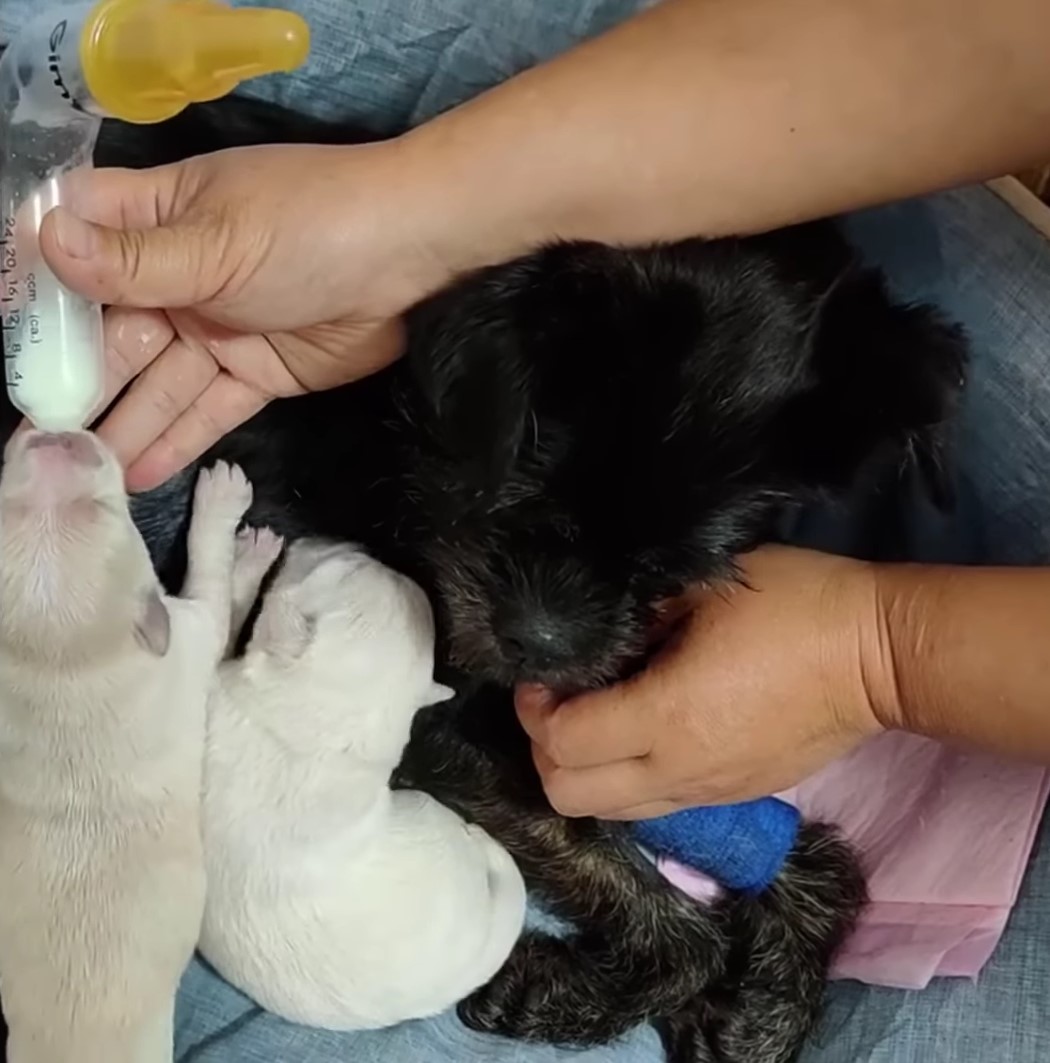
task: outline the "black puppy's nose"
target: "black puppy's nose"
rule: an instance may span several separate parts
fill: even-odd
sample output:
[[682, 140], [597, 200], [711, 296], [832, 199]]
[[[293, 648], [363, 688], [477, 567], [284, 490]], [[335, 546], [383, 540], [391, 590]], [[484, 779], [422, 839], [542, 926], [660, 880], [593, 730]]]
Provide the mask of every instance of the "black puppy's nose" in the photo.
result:
[[541, 611], [525, 613], [504, 614], [496, 619], [496, 633], [505, 654], [510, 661], [522, 671], [522, 678], [554, 668], [572, 656], [570, 633], [563, 624], [549, 614]]

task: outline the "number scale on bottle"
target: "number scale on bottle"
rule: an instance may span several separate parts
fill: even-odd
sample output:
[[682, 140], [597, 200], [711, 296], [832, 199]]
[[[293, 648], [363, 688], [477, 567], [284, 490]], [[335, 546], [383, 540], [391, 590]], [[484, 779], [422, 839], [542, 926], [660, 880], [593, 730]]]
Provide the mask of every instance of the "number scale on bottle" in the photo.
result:
[[22, 316], [24, 310], [19, 301], [19, 288], [17, 274], [17, 256], [14, 240], [14, 218], [6, 215], [2, 221], [2, 230], [0, 234], [0, 331], [3, 335], [6, 379], [9, 387], [16, 389], [21, 379], [17, 364], [22, 342]]

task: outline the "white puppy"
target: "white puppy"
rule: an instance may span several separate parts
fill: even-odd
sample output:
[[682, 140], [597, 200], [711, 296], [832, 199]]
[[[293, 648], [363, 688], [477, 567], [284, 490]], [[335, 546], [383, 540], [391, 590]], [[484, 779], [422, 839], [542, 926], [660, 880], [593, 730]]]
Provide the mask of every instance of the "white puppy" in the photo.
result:
[[[200, 950], [222, 975], [272, 1012], [293, 1021], [331, 1029], [377, 1028], [441, 1012], [487, 981], [501, 967], [522, 929], [525, 904], [524, 883], [511, 858], [488, 836], [422, 792], [389, 790], [389, 776], [401, 757], [416, 711], [453, 695], [433, 681], [433, 619], [426, 597], [414, 583], [350, 546], [306, 541], [294, 544], [264, 601], [244, 658], [224, 664], [209, 713], [204, 822], [209, 889]], [[250, 602], [281, 544], [264, 531], [244, 536], [235, 574], [235, 598]]]
[[223, 465], [200, 476], [190, 536], [190, 570], [182, 600], [164, 597], [142, 541], [129, 516], [121, 469], [111, 453], [89, 432], [49, 434], [34, 431], [18, 435], [9, 444], [0, 485], [0, 982], [9, 1030], [8, 1063], [160, 1063], [171, 1060], [174, 995], [199, 933], [205, 891], [200, 816], [200, 796], [207, 698], [230, 624], [231, 579], [236, 525], [250, 502], [250, 488], [241, 473]]

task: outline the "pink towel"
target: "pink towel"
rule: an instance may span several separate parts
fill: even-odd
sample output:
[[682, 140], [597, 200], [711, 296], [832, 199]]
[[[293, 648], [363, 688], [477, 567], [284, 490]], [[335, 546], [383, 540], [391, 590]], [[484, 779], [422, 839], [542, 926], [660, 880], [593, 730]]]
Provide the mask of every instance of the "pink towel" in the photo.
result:
[[[856, 979], [874, 985], [913, 989], [925, 987], [932, 977], [976, 977], [993, 953], [1016, 899], [1050, 789], [1050, 772], [1043, 768], [1000, 761], [983, 755], [961, 752], [915, 736], [894, 733], [880, 736], [782, 796], [796, 804], [808, 818], [837, 823], [862, 853], [872, 900], [857, 929], [838, 957], [832, 977]], [[701, 876], [662, 862], [664, 873], [681, 888], [703, 900], [711, 900], [711, 884]]]

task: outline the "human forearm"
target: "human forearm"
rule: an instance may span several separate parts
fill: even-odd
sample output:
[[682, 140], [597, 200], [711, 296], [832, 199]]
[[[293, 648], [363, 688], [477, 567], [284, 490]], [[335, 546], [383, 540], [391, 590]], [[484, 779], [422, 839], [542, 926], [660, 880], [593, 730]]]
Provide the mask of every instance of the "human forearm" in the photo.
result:
[[876, 713], [885, 725], [941, 739], [957, 740], [992, 751], [1050, 763], [1050, 569], [894, 565], [875, 569], [881, 637], [869, 643], [880, 650], [869, 669], [870, 687]]
[[612, 31], [508, 82], [412, 133], [420, 163], [448, 188], [450, 212], [468, 218], [482, 258], [502, 257], [543, 236], [584, 237], [623, 241], [758, 230], [1006, 172], [1050, 150], [1050, 6], [1037, 0], [794, 0], [669, 0]]

